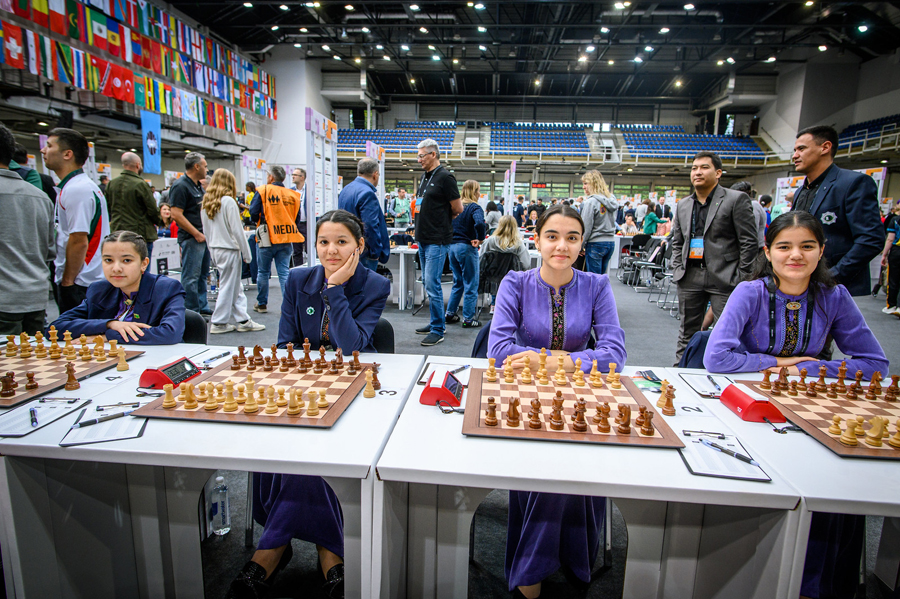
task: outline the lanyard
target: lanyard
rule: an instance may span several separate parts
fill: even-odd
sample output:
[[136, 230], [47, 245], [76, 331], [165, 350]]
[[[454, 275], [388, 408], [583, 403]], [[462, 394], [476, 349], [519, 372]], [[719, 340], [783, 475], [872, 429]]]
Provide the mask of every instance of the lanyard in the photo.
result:
[[[775, 325], [776, 321], [776, 295], [774, 289], [774, 282], [770, 281], [771, 285], [769, 289], [769, 345], [766, 354], [771, 355], [774, 349], [776, 341]], [[807, 308], [804, 325], [802, 344], [800, 352], [793, 355], [805, 355], [810, 340], [813, 308], [807, 303]]]
[[417, 194], [420, 198], [424, 199], [425, 191], [432, 180], [437, 171], [442, 168], [442, 164], [433, 170], [429, 176], [428, 180], [424, 182], [420, 187], [421, 193]]
[[[694, 205], [692, 206], [691, 231], [690, 238], [693, 239], [695, 235], [699, 211], [704, 208], [707, 204], [700, 205], [698, 201], [694, 200]], [[707, 198], [707, 202], [710, 200]]]

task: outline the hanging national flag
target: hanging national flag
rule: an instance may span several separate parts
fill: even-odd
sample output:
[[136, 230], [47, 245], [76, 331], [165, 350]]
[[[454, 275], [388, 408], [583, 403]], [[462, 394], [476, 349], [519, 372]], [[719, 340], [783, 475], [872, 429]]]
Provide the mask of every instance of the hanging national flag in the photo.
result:
[[207, 93], [207, 80], [205, 67], [199, 62], [194, 62], [194, 87], [199, 91], [203, 93]]
[[25, 35], [25, 39], [28, 55], [28, 70], [31, 74], [36, 75], [40, 74], [41, 66], [40, 68], [39, 36], [33, 31], [26, 29], [24, 31]]
[[72, 58], [74, 79], [73, 84], [80, 89], [88, 89], [87, 72], [87, 58], [86, 53], [82, 51], [72, 48]]
[[169, 40], [169, 47], [175, 50], [179, 49], [178, 48], [178, 42], [177, 38], [179, 27], [179, 21], [175, 16], [167, 14], [167, 17], [164, 17], [168, 20], [169, 34], [168, 32]]
[[123, 23], [127, 23], [129, 15], [128, 10], [128, 4], [127, 0], [113, 0], [112, 5], [114, 18]]
[[160, 43], [154, 40], [150, 40], [151, 56], [151, 68], [156, 74], [161, 75], [162, 73], [162, 58], [161, 51], [162, 49]]
[[143, 66], [142, 50], [143, 46], [142, 42], [143, 36], [136, 31], [130, 31], [130, 35], [131, 41], [130, 45], [131, 49], [131, 62], [138, 66]]
[[97, 10], [105, 14], [111, 13], [110, 9], [109, 0], [89, 0], [90, 5], [92, 6]]
[[108, 51], [114, 56], [118, 57], [122, 55], [122, 42], [120, 34], [120, 26], [118, 22], [111, 18], [107, 18], [107, 31]]
[[61, 42], [55, 41], [54, 43], [56, 50], [57, 66], [56, 71], [57, 77], [57, 81], [68, 84], [72, 84], [74, 80], [73, 58], [71, 48], [67, 45]]
[[198, 123], [197, 102], [196, 95], [183, 90], [179, 90], [179, 94], [181, 98], [182, 118], [190, 122]]
[[66, 0], [66, 16], [68, 24], [67, 33], [68, 38], [79, 39], [82, 37], [83, 25], [83, 6], [76, 0]]
[[141, 46], [142, 66], [147, 69], [152, 69], [152, 40], [148, 37], [142, 36], [141, 41]]
[[13, 0], [13, 10], [16, 15], [23, 18], [28, 19], [31, 17], [30, 4], [29, 0]]
[[2, 24], [4, 36], [3, 46], [5, 62], [12, 67], [19, 69], [25, 69], [23, 32], [21, 28], [8, 22], [4, 21]]
[[162, 68], [162, 75], [167, 78], [171, 78], [173, 76], [172, 63], [172, 55], [174, 52], [169, 48], [163, 45], [161, 50], [162, 54], [162, 60], [161, 64]]
[[148, 110], [156, 110], [156, 104], [154, 100], [154, 87], [152, 78], [148, 77], [145, 77], [144, 85], [145, 89], [145, 105]]
[[61, 35], [65, 35], [68, 33], [68, 29], [66, 15], [65, 0], [49, 0], [49, 26], [50, 30]]
[[171, 91], [172, 105], [172, 109], [171, 116], [178, 118], [182, 118], [183, 113], [182, 108], [182, 95], [179, 89], [173, 87]]
[[173, 109], [173, 88], [167, 84], [163, 84], [163, 104], [165, 107], [165, 113], [174, 116]]
[[122, 66], [122, 81], [124, 90], [122, 99], [127, 102], [134, 104], [135, 100], [134, 77], [133, 72]]
[[154, 95], [154, 99], [156, 107], [156, 110], [162, 114], [167, 114], [165, 105], [164, 100], [164, 83], [155, 79], [153, 82]]
[[56, 47], [53, 41], [48, 37], [41, 36], [41, 60], [42, 76], [54, 80], [58, 80], [57, 69]]
[[108, 79], [108, 72], [109, 66], [108, 62], [96, 56], [86, 55], [87, 63], [86, 67], [87, 71], [87, 89], [96, 93], [102, 93], [105, 74]]
[[89, 8], [86, 10], [90, 13], [91, 31], [92, 33], [91, 44], [99, 49], [103, 50], [107, 50], [107, 17], [99, 12]]
[[161, 174], [161, 123], [160, 116], [147, 111], [141, 111], [141, 122], [143, 149], [143, 162], [144, 172], [150, 174]]
[[192, 58], [196, 61], [202, 61], [203, 58], [202, 53], [202, 48], [201, 41], [202, 35], [195, 30], [191, 29], [191, 38]]
[[146, 90], [144, 77], [137, 74], [133, 74], [133, 84], [134, 104], [142, 108], [146, 107]]
[[193, 69], [192, 61], [187, 55], [176, 52], [173, 58], [174, 67], [173, 70], [175, 80], [189, 85], [193, 85], [192, 81]]
[[41, 27], [48, 27], [49, 23], [49, 13], [48, 0], [32, 0], [32, 19], [35, 24]]

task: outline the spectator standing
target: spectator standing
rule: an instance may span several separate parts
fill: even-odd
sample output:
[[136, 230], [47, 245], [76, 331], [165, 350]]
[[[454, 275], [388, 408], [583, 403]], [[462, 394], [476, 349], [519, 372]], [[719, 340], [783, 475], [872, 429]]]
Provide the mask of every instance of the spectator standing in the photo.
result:
[[752, 185], [746, 181], [739, 181], [732, 185], [730, 189], [745, 193], [751, 198], [751, 207], [753, 211], [758, 237], [758, 245], [761, 252], [765, 244], [765, 235], [767, 216], [765, 208], [757, 201], [753, 199]]
[[160, 217], [162, 221], [162, 225], [157, 230], [158, 237], [173, 238], [177, 238], [177, 226], [174, 221], [171, 214], [171, 207], [166, 203], [164, 202], [159, 205]]
[[[479, 184], [474, 180], [467, 180], [463, 186], [461, 197], [463, 205], [463, 212], [453, 220], [453, 242], [450, 247], [450, 266], [453, 273], [453, 285], [449, 297], [445, 319], [446, 323], [454, 323], [460, 320], [457, 310], [462, 299], [463, 305], [463, 328], [481, 327], [481, 323], [474, 319], [479, 281], [478, 248], [485, 237], [484, 213], [477, 201], [480, 194]], [[525, 198], [520, 198], [519, 207]]]
[[267, 305], [272, 263], [275, 263], [283, 298], [293, 254], [293, 243], [299, 243], [305, 240], [299, 229], [302, 216], [300, 209], [300, 194], [285, 187], [283, 182], [286, 177], [285, 169], [277, 164], [268, 167], [267, 184], [259, 187], [253, 197], [250, 207], [251, 219], [257, 226], [257, 261], [258, 265], [257, 280], [257, 302], [253, 310], [262, 313], [267, 312]]
[[668, 219], [664, 219], [659, 217], [655, 206], [653, 202], [650, 202], [647, 213], [644, 219], [643, 228], [643, 234], [656, 235], [658, 226], [659, 224], [668, 222]]
[[27, 166], [28, 155], [25, 147], [20, 144], [16, 144], [15, 151], [9, 163], [9, 169], [20, 176], [25, 181], [46, 192], [42, 184], [42, 179], [37, 171]]
[[375, 272], [379, 262], [386, 263], [390, 255], [389, 241], [385, 218], [377, 197], [377, 187], [380, 175], [378, 162], [371, 158], [362, 158], [357, 165], [357, 178], [343, 188], [338, 197], [338, 207], [358, 217], [365, 225], [364, 238], [366, 243], [364, 254], [360, 258], [360, 264]]
[[265, 326], [252, 321], [247, 311], [247, 301], [241, 282], [242, 263], [251, 263], [250, 247], [242, 227], [236, 196], [236, 182], [232, 173], [220, 168], [215, 171], [203, 199], [201, 217], [212, 261], [219, 270], [219, 289], [215, 309], [211, 318], [210, 334], [220, 334], [232, 331], [245, 332], [265, 330]]
[[485, 211], [485, 225], [489, 233], [492, 233], [494, 229], [496, 229], [498, 225], [502, 215], [501, 215], [497, 206], [493, 201], [488, 201]]
[[643, 221], [645, 217], [648, 210], [648, 206], [649, 200], [645, 200], [638, 205], [635, 210], [635, 219], [638, 226], [641, 227], [643, 226]]
[[846, 287], [852, 296], [867, 295], [871, 290], [869, 262], [884, 249], [885, 234], [881, 223], [876, 184], [870, 176], [841, 168], [833, 163], [838, 143], [837, 131], [828, 126], [814, 126], [798, 132], [792, 157], [795, 169], [806, 175], [805, 181], [795, 195], [792, 210], [809, 212], [823, 223], [826, 239], [824, 256], [834, 278]]
[[617, 202], [611, 195], [602, 174], [596, 170], [589, 170], [582, 177], [582, 184], [586, 195], [583, 204], [581, 215], [585, 229], [583, 250], [585, 258], [585, 271], [599, 274], [606, 274], [609, 262], [615, 249], [615, 239], [616, 227], [615, 218], [617, 207]]
[[152, 197], [157, 204], [161, 203], [163, 201], [162, 194], [154, 187], [156, 186], [151, 185], [150, 188]]
[[404, 228], [408, 226], [411, 218], [410, 213], [410, 199], [407, 193], [406, 189], [400, 188], [397, 193], [397, 197], [393, 199], [392, 205], [390, 211], [395, 220], [394, 226], [398, 228]]
[[306, 245], [305, 238], [307, 233], [306, 182], [307, 174], [305, 169], [297, 167], [292, 170], [292, 189], [300, 194], [300, 220], [298, 226], [300, 232], [304, 237], [304, 241], [293, 244], [293, 253], [292, 262], [294, 266], [301, 266], [304, 262], [304, 254]]
[[666, 203], [666, 199], [664, 194], [660, 194], [658, 198], [658, 202], [655, 209], [657, 216], [661, 219], [672, 219], [672, 211], [671, 207]]
[[898, 291], [900, 291], [900, 218], [894, 218], [891, 222], [887, 235], [882, 255], [881, 265], [887, 268], [887, 283], [886, 287], [887, 299], [887, 305], [882, 311], [887, 314], [900, 315], [900, 306], [898, 306]]
[[524, 204], [524, 196], [519, 195], [517, 199], [517, 202], [513, 208], [512, 214], [516, 221], [519, 227], [523, 227], [525, 219], [526, 212]]
[[528, 232], [533, 232], [536, 226], [537, 221], [539, 218], [537, 210], [532, 210], [528, 217], [520, 228], [525, 228]]
[[672, 238], [673, 280], [677, 283], [679, 307], [681, 318], [676, 354], [676, 365], [692, 336], [700, 330], [708, 302], [716, 319], [720, 316], [728, 298], [739, 282], [750, 278], [758, 252], [757, 232], [749, 197], [744, 193], [722, 187], [718, 183], [722, 173], [722, 161], [714, 152], [702, 151], [695, 155], [691, 170], [691, 179], [695, 192], [677, 203]]
[[163, 225], [160, 211], [148, 185], [140, 176], [142, 172], [142, 160], [136, 153], [126, 152], [121, 155], [122, 173], [107, 185], [106, 196], [110, 218], [110, 228], [114, 231], [124, 230], [136, 233], [144, 237], [148, 250], [148, 254], [152, 259], [152, 244], [158, 238], [157, 227]]
[[771, 208], [773, 199], [771, 195], [763, 194], [759, 196], [759, 201], [760, 205], [764, 208], [765, 212], [766, 220], [766, 230], [771, 223], [772, 217], [771, 212]]
[[426, 139], [419, 143], [417, 160], [425, 172], [418, 188], [417, 199], [420, 212], [416, 222], [416, 239], [420, 245], [419, 255], [425, 289], [430, 303], [430, 325], [416, 329], [417, 334], [426, 335], [421, 344], [425, 346], [432, 346], [443, 341], [445, 329], [443, 295], [441, 285], [441, 277], [449, 247], [452, 242], [452, 219], [463, 211], [456, 180], [452, 173], [441, 165], [438, 143], [432, 139]]
[[[100, 182], [98, 187], [105, 196], [107, 195], [107, 188], [110, 181], [108, 176], [104, 174], [105, 175], [100, 175], [99, 180]], [[115, 227], [114, 230], [118, 230]]]
[[208, 303], [206, 284], [210, 265], [210, 257], [202, 225], [201, 205], [204, 192], [200, 182], [206, 178], [207, 163], [203, 154], [192, 152], [185, 155], [185, 173], [172, 184], [169, 196], [172, 216], [178, 228], [177, 238], [181, 250], [182, 284], [185, 290], [185, 308], [206, 315], [213, 315]]
[[82, 169], [89, 156], [88, 142], [82, 134], [72, 129], [56, 128], [49, 132], [46, 144], [41, 150], [45, 166], [54, 172], [60, 180], [56, 209], [57, 232], [55, 264], [56, 268], [57, 302], [60, 313], [76, 307], [85, 299], [88, 286], [95, 282], [105, 280], [102, 268], [100, 244], [110, 232], [106, 200], [98, 187]]
[[505, 214], [505, 211], [504, 198], [500, 197], [500, 198], [497, 203], [498, 210], [500, 211], [501, 215]]
[[46, 313], [45, 308], [50, 279], [46, 264], [56, 255], [53, 210], [44, 193], [24, 180], [9, 168], [15, 146], [14, 136], [8, 128], [0, 123], [0, 210], [4, 216], [0, 223], [0, 244], [4, 249], [4, 258], [0, 263], [0, 335], [17, 335], [23, 332], [31, 334], [43, 329]]

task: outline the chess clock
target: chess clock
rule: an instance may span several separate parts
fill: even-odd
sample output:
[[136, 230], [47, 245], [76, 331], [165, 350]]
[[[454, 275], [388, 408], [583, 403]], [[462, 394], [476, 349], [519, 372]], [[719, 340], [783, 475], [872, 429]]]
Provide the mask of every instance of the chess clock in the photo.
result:
[[768, 401], [766, 397], [754, 391], [746, 385], [740, 384], [730, 384], [721, 392], [720, 401], [743, 420], [751, 422], [764, 422], [765, 418], [774, 423], [785, 423], [786, 419], [776, 407]]
[[147, 369], [140, 375], [140, 388], [160, 389], [166, 384], [172, 384], [173, 388], [177, 388], [180, 384], [197, 376], [201, 373], [200, 369], [185, 357], [183, 357], [158, 368], [151, 368]]
[[435, 372], [432, 372], [427, 381], [420, 397], [420, 403], [426, 405], [437, 405], [437, 401], [443, 401], [454, 407], [460, 406], [460, 402], [464, 386], [451, 372], [447, 372], [439, 384], [433, 384]]

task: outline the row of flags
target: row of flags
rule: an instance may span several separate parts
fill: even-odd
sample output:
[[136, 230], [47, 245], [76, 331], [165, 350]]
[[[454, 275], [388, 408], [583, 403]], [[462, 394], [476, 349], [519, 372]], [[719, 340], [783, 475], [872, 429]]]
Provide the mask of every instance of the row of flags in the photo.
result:
[[[57, 81], [133, 104], [138, 107], [238, 134], [246, 135], [246, 122], [242, 113], [231, 106], [226, 106], [206, 99], [153, 77], [134, 72], [125, 66], [104, 59], [3, 20], [0, 24], [0, 40], [3, 46], [0, 63]], [[274, 119], [277, 115], [275, 101], [254, 90], [249, 90], [247, 102], [254, 112]]]
[[202, 64], [210, 71], [235, 80], [251, 90], [275, 98], [275, 79], [257, 66], [144, 0], [89, 0], [83, 3], [78, 0], [0, 0], [0, 8], [29, 20], [58, 34], [82, 41], [129, 61], [139, 60], [145, 68], [162, 69], [166, 63], [165, 57], [179, 55], [185, 60]]

